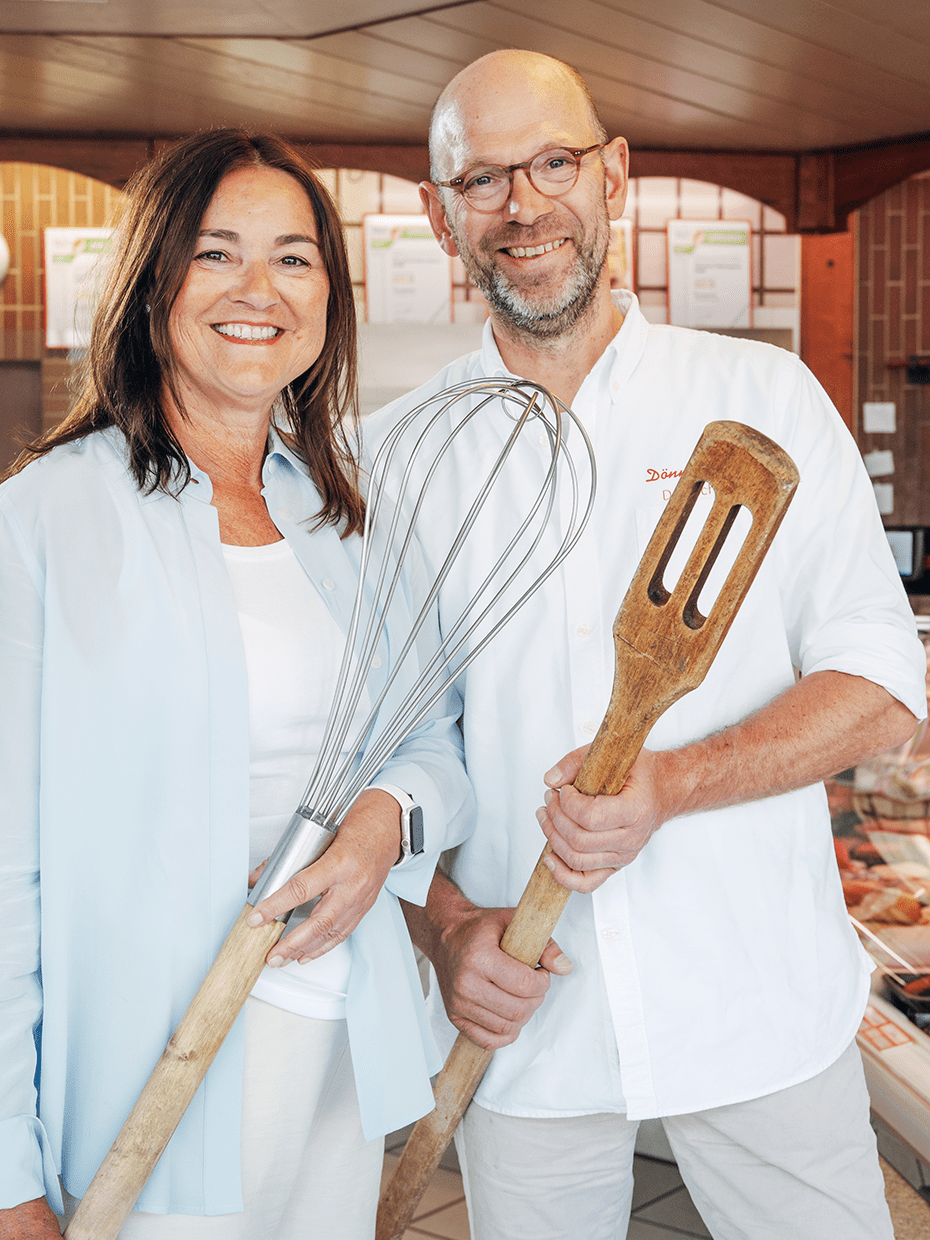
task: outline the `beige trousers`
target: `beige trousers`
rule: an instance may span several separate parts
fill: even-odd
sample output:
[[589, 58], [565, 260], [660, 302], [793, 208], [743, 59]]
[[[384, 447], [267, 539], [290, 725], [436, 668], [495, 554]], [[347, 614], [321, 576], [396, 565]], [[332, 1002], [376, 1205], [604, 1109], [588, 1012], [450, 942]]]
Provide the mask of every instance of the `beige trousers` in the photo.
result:
[[[120, 1231], [118, 1240], [308, 1240], [308, 1236], [342, 1240], [372, 1240], [383, 1158], [383, 1140], [367, 1142], [362, 1134], [345, 1021], [316, 1020], [290, 1013], [251, 997], [246, 1004], [246, 1022], [242, 1138], [243, 1213], [216, 1216], [160, 1215], [132, 1211]], [[66, 1220], [78, 1203], [70, 1198]]]
[[[714, 1240], [893, 1240], [859, 1053], [854, 1042], [836, 1063], [811, 1080], [757, 1100], [662, 1120], [681, 1174]], [[457, 1137], [474, 1240], [622, 1240], [627, 1234], [633, 1191], [632, 1165], [637, 1125], [614, 1113], [551, 1120], [502, 1116], [472, 1104]]]

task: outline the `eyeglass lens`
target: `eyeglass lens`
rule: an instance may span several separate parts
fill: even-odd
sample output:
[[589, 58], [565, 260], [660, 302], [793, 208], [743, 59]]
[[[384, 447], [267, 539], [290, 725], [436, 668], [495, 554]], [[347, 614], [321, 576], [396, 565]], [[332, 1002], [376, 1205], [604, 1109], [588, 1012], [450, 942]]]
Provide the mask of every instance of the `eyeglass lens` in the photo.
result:
[[[567, 191], [577, 179], [580, 160], [571, 152], [564, 149], [555, 149], [539, 154], [527, 165], [517, 165], [525, 168], [531, 182], [538, 191], [546, 195], [553, 196]], [[467, 201], [488, 206], [502, 204], [510, 194], [512, 173], [500, 166], [488, 166], [474, 170], [468, 175], [462, 187], [462, 192]]]

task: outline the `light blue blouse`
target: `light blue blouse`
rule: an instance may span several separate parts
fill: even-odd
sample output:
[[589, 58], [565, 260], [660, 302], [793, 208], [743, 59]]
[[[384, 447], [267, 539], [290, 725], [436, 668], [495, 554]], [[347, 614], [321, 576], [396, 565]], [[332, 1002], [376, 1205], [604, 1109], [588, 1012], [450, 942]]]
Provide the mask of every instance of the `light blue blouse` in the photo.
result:
[[[248, 712], [246, 671], [235, 605], [222, 554], [210, 479], [196, 468], [181, 496], [140, 493], [126, 467], [124, 437], [112, 428], [52, 452], [0, 487], [0, 839], [0, 1208], [47, 1194], [58, 1209], [58, 1174], [70, 1193], [80, 1198], [245, 900], [248, 863]], [[419, 982], [397, 898], [423, 902], [439, 850], [461, 840], [470, 826], [472, 799], [460, 760], [457, 701], [451, 698], [409, 738], [377, 777], [409, 791], [424, 808], [427, 852], [394, 870], [374, 906], [353, 935], [347, 1018], [363, 1122], [368, 1139], [414, 1120], [433, 1106], [428, 1078], [439, 1059], [422, 1015]], [[217, 1214], [241, 1210], [239, 1177], [242, 1021], [230, 1035], [137, 1203], [147, 1212]], [[267, 510], [343, 630], [354, 600], [360, 539], [341, 540], [332, 526], [310, 530], [321, 501], [303, 466], [276, 434], [262, 471]], [[400, 611], [387, 625], [382, 675], [406, 635], [404, 607], [413, 607], [409, 580]]]

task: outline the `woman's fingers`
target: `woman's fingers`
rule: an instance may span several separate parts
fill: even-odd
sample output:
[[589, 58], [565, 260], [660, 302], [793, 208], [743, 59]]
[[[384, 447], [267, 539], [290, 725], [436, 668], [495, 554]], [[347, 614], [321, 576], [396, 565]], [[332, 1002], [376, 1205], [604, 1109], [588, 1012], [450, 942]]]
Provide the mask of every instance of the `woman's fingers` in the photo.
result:
[[295, 959], [305, 961], [319, 957], [349, 936], [374, 903], [392, 866], [398, 858], [400, 837], [400, 806], [391, 795], [379, 789], [370, 789], [362, 793], [350, 809], [329, 848], [318, 861], [298, 873], [278, 890], [261, 901], [249, 917], [249, 924], [260, 925], [313, 900], [318, 900], [309, 917], [284, 936], [269, 954], [267, 964], [277, 967]]

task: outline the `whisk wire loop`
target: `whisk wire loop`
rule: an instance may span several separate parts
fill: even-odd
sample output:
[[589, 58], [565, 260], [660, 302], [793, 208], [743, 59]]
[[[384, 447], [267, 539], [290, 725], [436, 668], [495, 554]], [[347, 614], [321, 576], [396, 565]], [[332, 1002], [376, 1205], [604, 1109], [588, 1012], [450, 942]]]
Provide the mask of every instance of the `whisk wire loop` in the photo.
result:
[[[434, 395], [402, 417], [386, 435], [371, 464], [369, 495], [356, 594], [324, 741], [300, 804], [249, 899], [255, 904], [321, 855], [352, 803], [409, 734], [426, 720], [453, 684], [561, 564], [582, 535], [593, 508], [596, 474], [592, 445], [579, 419], [548, 391], [528, 381], [497, 378], [463, 382]], [[455, 477], [452, 454], [460, 436], [478, 433], [483, 444], [499, 440], [499, 448], [471, 495], [456, 499], [465, 509], [414, 605], [417, 614], [405, 614], [405, 635], [384, 678], [370, 676], [384, 642], [385, 620], [394, 605], [407, 609], [411, 602], [402, 583], [414, 560], [425, 566], [415, 530], [437, 490]], [[531, 449], [521, 448], [520, 469], [542, 468], [536, 491], [510, 533], [500, 534], [498, 509], [492, 536], [501, 540], [500, 551], [455, 616], [443, 604], [433, 652], [422, 649], [437, 624], [437, 604], [470, 540], [480, 536], [479, 522], [489, 519], [488, 501], [508, 488], [505, 467], [520, 445], [530, 442]], [[569, 431], [587, 466], [583, 479], [567, 443]], [[416, 679], [403, 669], [415, 652], [420, 659]]]

